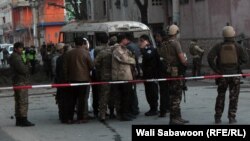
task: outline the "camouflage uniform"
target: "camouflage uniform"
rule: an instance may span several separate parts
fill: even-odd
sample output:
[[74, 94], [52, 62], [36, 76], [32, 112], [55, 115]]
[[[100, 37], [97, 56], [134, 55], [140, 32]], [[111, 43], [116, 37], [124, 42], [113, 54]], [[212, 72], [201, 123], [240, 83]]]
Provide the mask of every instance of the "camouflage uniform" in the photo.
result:
[[[112, 58], [112, 80], [115, 81], [120, 81], [133, 80], [133, 76], [132, 72], [131, 67], [135, 65], [136, 63], [132, 53], [125, 47], [118, 44], [117, 44], [113, 47]], [[130, 116], [129, 117], [130, 112], [130, 108], [131, 104], [130, 99], [131, 101], [131, 93], [133, 92], [132, 85], [131, 83], [128, 83], [124, 84], [120, 84], [112, 85], [112, 88], [115, 94], [115, 104], [118, 118], [125, 121], [132, 120]]]
[[[166, 72], [168, 77], [179, 77], [181, 73], [179, 68], [182, 64], [180, 61], [178, 54], [183, 53], [179, 41], [174, 37], [172, 37], [168, 39], [168, 41], [163, 42], [163, 46], [157, 50], [160, 56], [160, 58], [163, 62], [165, 67], [166, 65], [167, 67], [167, 68]], [[173, 81], [169, 81], [167, 82], [170, 87], [169, 87], [170, 107], [170, 124], [183, 124], [189, 122], [184, 120], [181, 117], [181, 110], [180, 105], [182, 97], [182, 85], [181, 80], [175, 80]], [[178, 68], [176, 76], [171, 75], [171, 71], [168, 71], [172, 68]]]
[[[92, 87], [92, 96], [93, 100], [92, 104], [93, 112], [96, 118], [97, 116], [98, 118], [99, 108], [99, 97], [100, 85], [94, 85], [90, 86]], [[98, 71], [95, 67], [92, 71], [92, 75], [91, 78], [93, 82], [99, 82], [100, 80], [100, 76], [98, 76], [102, 73], [98, 72]], [[91, 59], [93, 59], [93, 62], [97, 56], [103, 48], [106, 45], [99, 45], [101, 46], [96, 46], [93, 50], [93, 57], [95, 57]]]
[[[10, 57], [10, 64], [11, 68], [13, 71], [14, 72], [13, 83], [14, 86], [24, 86], [28, 84], [29, 70], [28, 66], [24, 64], [21, 55], [18, 54], [14, 52]], [[27, 117], [28, 107], [28, 90], [26, 89], [20, 89], [18, 90], [14, 90], [15, 94], [14, 93], [15, 99], [15, 116], [18, 117]]]
[[[234, 40], [226, 40], [222, 43], [218, 44], [211, 49], [208, 55], [208, 62], [210, 66], [216, 73], [221, 74], [235, 74], [240, 73], [239, 66], [240, 64], [245, 63], [248, 61], [248, 56], [245, 50], [240, 46], [236, 44]], [[235, 120], [237, 108], [238, 100], [240, 89], [240, 78], [238, 77], [234, 77], [232, 78], [220, 78], [216, 80], [216, 84], [218, 85], [218, 90], [217, 88], [218, 95], [216, 100], [215, 109], [215, 122], [217, 123], [221, 123], [220, 119], [223, 113], [224, 107], [225, 96], [227, 88], [229, 87], [229, 91], [230, 93], [229, 98], [230, 98], [228, 115], [229, 121]], [[238, 58], [238, 64], [232, 65], [224, 65], [220, 64], [220, 59], [216, 59], [220, 57], [219, 56], [220, 50], [223, 44], [235, 45], [237, 50]]]
[[193, 49], [193, 54], [191, 54], [193, 59], [193, 65], [192, 72], [193, 76], [200, 76], [201, 74], [202, 56], [203, 57], [204, 50], [199, 46], [198, 45], [196, 42], [191, 42], [191, 44], [190, 48]]
[[[95, 65], [98, 73], [99, 71], [100, 73], [96, 75], [98, 75], [101, 81], [110, 81], [112, 78], [111, 71], [112, 73], [112, 52], [110, 47], [106, 45], [101, 49], [103, 50], [99, 52], [95, 59]], [[102, 85], [98, 87], [100, 87], [99, 98], [99, 106], [100, 118], [103, 120], [105, 120], [106, 113], [107, 107], [109, 100], [111, 88], [111, 85]]]

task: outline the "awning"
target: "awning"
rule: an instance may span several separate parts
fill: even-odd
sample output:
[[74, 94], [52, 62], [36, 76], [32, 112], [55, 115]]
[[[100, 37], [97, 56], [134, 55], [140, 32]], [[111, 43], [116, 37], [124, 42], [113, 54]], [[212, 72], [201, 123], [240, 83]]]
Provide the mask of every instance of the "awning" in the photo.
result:
[[46, 22], [42, 23], [39, 23], [38, 25], [39, 27], [52, 26], [61, 26], [66, 25], [66, 22]]

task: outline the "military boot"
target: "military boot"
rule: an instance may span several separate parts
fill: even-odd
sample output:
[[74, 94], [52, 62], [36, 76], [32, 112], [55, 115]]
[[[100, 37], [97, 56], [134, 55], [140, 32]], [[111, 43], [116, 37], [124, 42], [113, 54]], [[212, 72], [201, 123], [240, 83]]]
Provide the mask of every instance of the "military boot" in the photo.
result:
[[101, 122], [105, 122], [106, 118], [106, 113], [100, 112], [100, 120]]
[[237, 121], [234, 117], [230, 117], [229, 119], [229, 123], [232, 124], [237, 123]]
[[27, 117], [21, 117], [16, 119], [17, 121], [16, 122], [16, 126], [25, 127], [35, 126], [36, 125], [27, 120]]
[[190, 122], [189, 121], [184, 119], [180, 117], [180, 118], [177, 119], [185, 124]]
[[153, 116], [158, 115], [158, 111], [156, 110], [150, 110], [144, 114], [146, 115], [144, 116]]
[[215, 116], [215, 124], [219, 124], [223, 121], [221, 121], [221, 117]]
[[20, 126], [22, 122], [20, 117], [16, 117], [16, 126]]
[[116, 117], [114, 113], [114, 109], [110, 109], [110, 113], [109, 118], [111, 119], [115, 119]]
[[169, 125], [184, 125], [185, 123], [178, 118], [174, 118], [170, 119]]

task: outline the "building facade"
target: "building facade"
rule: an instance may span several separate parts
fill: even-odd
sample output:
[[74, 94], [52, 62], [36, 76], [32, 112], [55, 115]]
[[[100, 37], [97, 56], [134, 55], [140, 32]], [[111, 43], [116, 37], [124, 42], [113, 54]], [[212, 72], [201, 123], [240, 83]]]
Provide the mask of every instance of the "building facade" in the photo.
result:
[[234, 26], [237, 33], [237, 35], [243, 34], [246, 36], [250, 36], [250, 32], [248, 29], [250, 26], [250, 1], [248, 0], [180, 0], [180, 20], [181, 34], [182, 38], [214, 38], [221, 37], [221, 31], [224, 26], [228, 24]]
[[13, 36], [12, 32], [13, 28], [12, 17], [12, 10], [10, 0], [1, 0], [0, 3], [0, 43], [9, 43], [13, 42]]
[[[102, 0], [98, 1], [94, 0], [87, 0], [88, 14], [88, 20], [105, 21], [115, 21], [122, 20], [122, 21], [126, 20], [137, 21], [141, 21], [141, 16], [140, 11], [134, 0]], [[148, 7], [148, 20], [149, 26], [153, 29], [162, 29], [166, 24], [170, 22], [172, 16], [168, 16], [168, 11], [170, 10], [168, 4], [168, 3], [172, 4], [171, 3], [165, 0], [149, 0]]]
[[65, 19], [65, 11], [64, 9], [59, 7], [53, 6], [48, 5], [48, 3], [55, 3], [59, 5], [64, 5], [64, 0], [44, 0], [43, 4], [44, 5], [40, 7], [39, 12], [39, 20], [38, 25], [40, 34], [40, 42], [44, 42], [48, 43], [52, 42], [53, 43], [58, 43], [59, 33], [61, 29], [62, 26], [66, 24]]
[[65, 21], [65, 9], [57, 7], [48, 5], [50, 2], [59, 4], [64, 6], [64, 0], [4, 0], [0, 2], [0, 42], [7, 43], [13, 43], [17, 41], [23, 41], [27, 47], [33, 45], [38, 46], [42, 44], [42, 42], [51, 43], [49, 42], [57, 43], [58, 41], [59, 33], [62, 26], [66, 24]]

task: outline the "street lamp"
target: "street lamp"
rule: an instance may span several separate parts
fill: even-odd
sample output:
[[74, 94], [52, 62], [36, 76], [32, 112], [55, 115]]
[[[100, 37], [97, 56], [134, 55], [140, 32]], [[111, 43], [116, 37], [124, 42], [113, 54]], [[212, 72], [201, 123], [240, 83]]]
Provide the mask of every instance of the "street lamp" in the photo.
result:
[[36, 0], [29, 0], [30, 6], [32, 8], [33, 22], [33, 32], [34, 46], [37, 47], [39, 46], [38, 39], [38, 34], [37, 30], [38, 31], [37, 27], [38, 21], [38, 8], [39, 2]]

